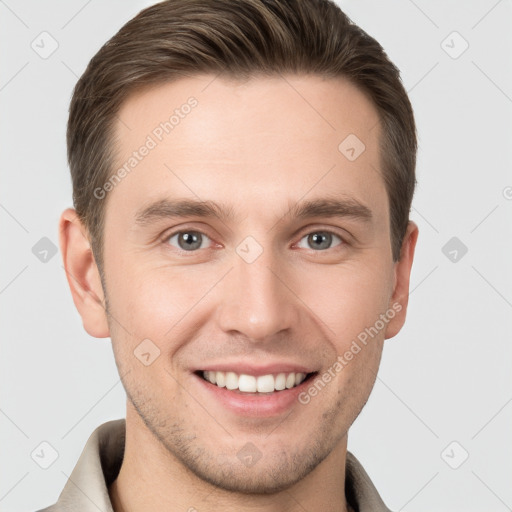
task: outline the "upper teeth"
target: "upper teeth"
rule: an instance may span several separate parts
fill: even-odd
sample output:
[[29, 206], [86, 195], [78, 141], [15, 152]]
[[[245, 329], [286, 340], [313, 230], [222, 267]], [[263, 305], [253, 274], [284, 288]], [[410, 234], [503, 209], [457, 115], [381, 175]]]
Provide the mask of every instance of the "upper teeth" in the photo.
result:
[[306, 377], [306, 373], [298, 373], [292, 372], [287, 374], [281, 373], [274, 375], [270, 374], [256, 377], [251, 375], [243, 374], [237, 374], [233, 372], [211, 371], [203, 371], [204, 378], [210, 382], [220, 387], [225, 387], [229, 390], [233, 390], [238, 389], [243, 392], [260, 392], [264, 393], [273, 392], [279, 390], [289, 389], [303, 382]]

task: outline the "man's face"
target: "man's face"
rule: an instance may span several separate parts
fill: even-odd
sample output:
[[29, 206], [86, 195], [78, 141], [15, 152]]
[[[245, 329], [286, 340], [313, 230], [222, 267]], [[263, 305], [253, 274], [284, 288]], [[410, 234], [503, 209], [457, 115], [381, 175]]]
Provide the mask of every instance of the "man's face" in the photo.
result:
[[[138, 151], [128, 173], [107, 195], [104, 241], [105, 290], [110, 314], [109, 325], [115, 357], [128, 397], [128, 428], [151, 431], [166, 457], [189, 468], [196, 475], [221, 488], [250, 492], [271, 492], [299, 481], [346, 441], [346, 433], [367, 400], [376, 377], [384, 339], [400, 329], [398, 316], [375, 331], [376, 322], [393, 306], [396, 267], [392, 260], [388, 200], [381, 173], [378, 114], [365, 95], [345, 80], [324, 80], [318, 77], [255, 78], [243, 83], [205, 75], [155, 87], [128, 98], [119, 114], [115, 171], [124, 165]], [[294, 389], [278, 391], [271, 395], [245, 395], [206, 382], [199, 374], [201, 370], [240, 370], [245, 363], [247, 374], [276, 374], [297, 368], [323, 375], [331, 369], [331, 379], [314, 394], [307, 393], [315, 379], [301, 384], [302, 402]], [[190, 213], [184, 216], [168, 216], [172, 208], [149, 208], [155, 202], [214, 201], [231, 215], [206, 216]], [[299, 207], [320, 201], [340, 202], [343, 207], [339, 215], [318, 207], [296, 217]], [[335, 371], [332, 365], [351, 348], [362, 332], [367, 332], [367, 344], [356, 341], [361, 350]], [[176, 108], [179, 119], [167, 133], [159, 124], [168, 121]], [[183, 107], [191, 96], [198, 101], [191, 108]], [[149, 149], [143, 157], [138, 149], [145, 144]]]

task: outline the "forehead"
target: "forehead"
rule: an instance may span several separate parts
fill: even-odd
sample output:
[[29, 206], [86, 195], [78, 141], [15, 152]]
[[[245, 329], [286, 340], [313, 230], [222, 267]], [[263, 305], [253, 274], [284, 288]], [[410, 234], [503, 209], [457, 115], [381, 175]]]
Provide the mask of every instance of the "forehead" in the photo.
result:
[[123, 168], [121, 179], [116, 179], [109, 198], [123, 214], [131, 217], [140, 204], [166, 195], [209, 199], [220, 196], [242, 207], [259, 200], [265, 205], [282, 197], [288, 203], [306, 195], [310, 198], [337, 190], [364, 203], [371, 203], [386, 209], [387, 199], [381, 174], [379, 145], [380, 129], [378, 113], [366, 95], [344, 78], [326, 79], [316, 76], [288, 76], [256, 77], [243, 81], [205, 75], [187, 78], [149, 88], [131, 95], [120, 108], [116, 125], [116, 151], [113, 175]]

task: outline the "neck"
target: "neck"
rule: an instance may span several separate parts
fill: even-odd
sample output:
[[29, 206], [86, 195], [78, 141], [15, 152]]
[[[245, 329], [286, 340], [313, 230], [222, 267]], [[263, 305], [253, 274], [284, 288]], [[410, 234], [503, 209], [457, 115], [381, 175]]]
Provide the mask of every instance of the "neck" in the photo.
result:
[[136, 412], [128, 408], [126, 420], [126, 436], [124, 456], [120, 471], [116, 479], [108, 489], [114, 512], [167, 512], [208, 510], [212, 512], [241, 512], [258, 510], [264, 512], [278, 512], [285, 510], [291, 512], [309, 510], [326, 510], [334, 512], [352, 512], [345, 497], [345, 467], [347, 443], [346, 434], [328, 456], [301, 480], [289, 487], [273, 494], [246, 494], [238, 493], [216, 487], [198, 477], [169, 452], [145, 425]]

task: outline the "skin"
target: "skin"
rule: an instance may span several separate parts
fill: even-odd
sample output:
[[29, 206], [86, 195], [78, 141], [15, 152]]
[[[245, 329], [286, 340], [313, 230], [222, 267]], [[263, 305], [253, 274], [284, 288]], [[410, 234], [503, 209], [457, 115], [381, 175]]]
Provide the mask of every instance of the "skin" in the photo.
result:
[[[161, 510], [257, 511], [349, 510], [344, 491], [347, 432], [369, 397], [378, 371], [384, 340], [397, 334], [405, 321], [411, 267], [419, 228], [410, 221], [398, 262], [392, 262], [388, 199], [380, 169], [378, 113], [367, 97], [344, 79], [324, 79], [318, 76], [256, 77], [244, 82], [205, 76], [182, 79], [135, 93], [122, 105], [116, 130], [118, 167], [141, 145], [156, 126], [194, 95], [199, 104], [107, 196], [104, 242], [104, 289], [85, 230], [72, 208], [63, 212], [60, 222], [61, 247], [72, 296], [87, 332], [94, 337], [111, 337], [116, 362], [127, 396], [125, 456], [119, 476], [109, 489], [115, 512]], [[268, 418], [242, 418], [207, 397], [191, 370], [206, 364], [244, 359], [264, 364], [277, 359], [300, 363], [324, 373], [360, 334], [395, 304], [402, 308], [308, 405], [296, 403], [284, 414]], [[143, 207], [160, 198], [213, 200], [231, 206], [234, 219], [190, 217], [157, 219], [139, 227], [134, 216]], [[302, 201], [322, 198], [353, 199], [371, 209], [371, 221], [345, 217], [292, 218], [287, 212]], [[337, 148], [349, 134], [355, 134], [367, 147], [352, 163]], [[264, 250], [250, 265], [237, 254], [236, 246], [251, 235]], [[160, 356], [147, 367], [133, 353], [143, 339], [149, 339], [160, 349]], [[205, 233], [201, 248], [186, 252], [172, 234], [181, 231]], [[249, 441], [263, 454], [253, 467], [243, 466], [236, 453]], [[307, 235], [327, 231], [335, 234], [330, 245], [319, 250]]]

